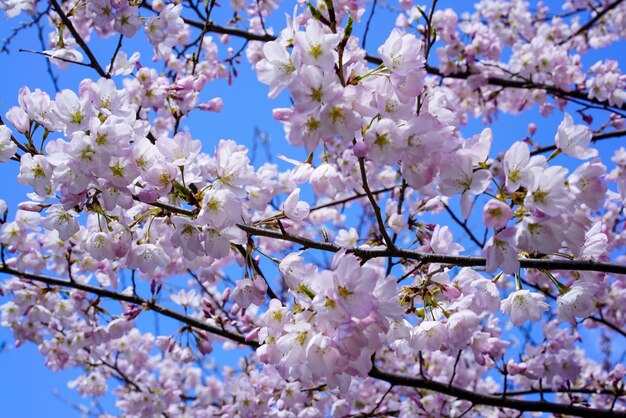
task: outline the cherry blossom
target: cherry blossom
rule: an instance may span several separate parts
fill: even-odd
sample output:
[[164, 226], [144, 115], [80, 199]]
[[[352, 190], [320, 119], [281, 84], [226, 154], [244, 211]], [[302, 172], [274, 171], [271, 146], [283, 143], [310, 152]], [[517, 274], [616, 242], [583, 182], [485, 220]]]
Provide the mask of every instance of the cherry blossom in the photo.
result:
[[[71, 368], [76, 374], [67, 386], [82, 396], [114, 398], [115, 411], [77, 405], [88, 416], [339, 416], [515, 416], [530, 411], [550, 416], [615, 416], [625, 411], [624, 368], [614, 350], [624, 336], [626, 151], [618, 145], [623, 135], [626, 82], [619, 56], [607, 57], [625, 40], [626, 5], [622, 2], [598, 2], [479, 1], [472, 7], [402, 0], [386, 4], [340, 0], [293, 4], [237, 0], [228, 4], [155, 1], [94, 0], [82, 5], [51, 0], [47, 8], [26, 0], [7, 0], [0, 7], [12, 28], [0, 49], [7, 51], [36, 29], [42, 44], [35, 52], [48, 58], [54, 90], [37, 81], [16, 91], [6, 88], [0, 124], [0, 158], [7, 184], [14, 178], [25, 188], [0, 195], [0, 325], [11, 330], [16, 348], [32, 344], [52, 372]], [[261, 115], [273, 116], [253, 143], [236, 132]], [[233, 108], [231, 93], [254, 104], [255, 113]], [[83, 80], [56, 78], [57, 72], [80, 66]], [[232, 133], [232, 140], [216, 136], [216, 125]], [[154, 314], [164, 327], [145, 327]], [[234, 111], [241, 128], [229, 122]]]

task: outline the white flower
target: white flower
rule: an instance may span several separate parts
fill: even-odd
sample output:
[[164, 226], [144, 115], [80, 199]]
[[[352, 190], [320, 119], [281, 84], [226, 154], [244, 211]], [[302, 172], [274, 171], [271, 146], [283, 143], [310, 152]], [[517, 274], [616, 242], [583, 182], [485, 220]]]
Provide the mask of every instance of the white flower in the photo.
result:
[[536, 293], [532, 293], [527, 290], [519, 290], [510, 294], [508, 298], [502, 302], [502, 312], [506, 314], [510, 314], [512, 324], [515, 326], [519, 326], [529, 319], [535, 322], [540, 321], [543, 311], [548, 311], [550, 308], [548, 304], [544, 302], [545, 298], [543, 295]]
[[170, 297], [173, 302], [177, 304], [185, 307], [193, 303], [196, 295], [196, 291], [192, 289], [187, 292], [183, 288], [176, 294], [172, 294]]
[[583, 125], [575, 125], [572, 117], [566, 112], [564, 119], [559, 126], [555, 139], [556, 146], [565, 154], [580, 159], [587, 159], [598, 155], [598, 151], [595, 149], [589, 148], [589, 144], [592, 138], [592, 133], [590, 129]]
[[594, 296], [598, 289], [598, 285], [589, 281], [581, 280], [573, 284], [568, 291], [557, 298], [557, 305], [558, 311], [557, 315], [559, 320], [566, 321], [573, 325], [576, 324], [576, 317], [584, 317], [589, 315], [594, 308]]
[[305, 219], [308, 215], [310, 210], [310, 206], [305, 202], [300, 201], [300, 188], [295, 188], [297, 189], [293, 190], [284, 203], [283, 207], [283, 211], [286, 217], [292, 220], [297, 221], [301, 221]]
[[57, 230], [59, 234], [59, 239], [65, 241], [77, 232], [78, 232], [80, 228], [76, 218], [78, 216], [72, 211], [65, 211], [61, 205], [53, 205], [47, 211], [47, 215], [41, 222], [43, 227], [49, 230]]
[[11, 139], [11, 130], [4, 125], [0, 125], [0, 162], [5, 162], [9, 160], [17, 151], [17, 146]]

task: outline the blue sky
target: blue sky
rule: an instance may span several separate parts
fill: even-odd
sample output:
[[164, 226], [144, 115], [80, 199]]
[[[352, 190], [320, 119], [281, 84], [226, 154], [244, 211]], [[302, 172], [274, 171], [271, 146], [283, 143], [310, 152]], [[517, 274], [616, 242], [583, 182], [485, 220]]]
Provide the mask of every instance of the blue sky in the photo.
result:
[[[259, 83], [244, 58], [238, 68], [239, 76], [230, 88], [223, 79], [209, 85], [204, 94], [205, 100], [219, 95], [223, 98], [225, 106], [221, 113], [196, 112], [193, 118], [185, 123], [190, 129], [194, 138], [202, 139], [204, 150], [210, 152], [219, 139], [232, 138], [245, 144], [250, 144], [256, 127], [267, 132], [271, 139], [270, 145], [274, 154], [279, 152], [286, 153], [289, 157], [305, 159], [304, 151], [286, 148], [281, 125], [272, 119], [272, 107], [288, 106], [288, 99], [285, 93], [274, 102], [267, 100], [267, 87]], [[77, 375], [75, 371], [52, 373], [43, 365], [44, 359], [33, 344], [28, 344], [20, 349], [6, 349], [0, 353], [0, 391], [3, 401], [0, 418], [23, 418], [39, 416], [79, 416], [78, 412], [54, 396], [53, 391], [58, 390], [62, 397], [74, 402], [84, 401], [66, 386], [67, 381]], [[19, 36], [12, 42], [10, 55], [0, 54], [0, 78], [2, 82], [2, 92], [0, 96], [0, 115], [17, 103], [17, 92], [23, 85], [44, 90], [54, 97], [53, 87], [45, 68], [45, 58], [31, 53], [18, 52], [19, 48], [41, 50], [34, 32], [30, 31]], [[540, 128], [537, 136], [544, 145], [552, 142], [556, 128], [562, 117], [558, 114], [547, 119], [539, 118], [536, 112], [529, 112], [521, 117], [517, 116], [503, 115], [492, 127], [494, 131], [494, 151], [502, 151], [507, 143], [522, 139], [526, 134], [526, 127], [529, 122], [536, 121]], [[0, 198], [7, 200], [12, 209], [25, 198], [26, 189], [14, 183], [18, 168], [16, 163], [0, 164], [0, 178], [4, 180], [0, 190]], [[370, 52], [375, 52], [374, 46], [380, 44], [392, 26], [388, 13], [378, 9], [368, 41]], [[81, 79], [95, 76], [91, 70], [80, 67], [71, 67], [59, 74], [59, 84], [61, 88], [76, 89]], [[95, 51], [106, 63], [115, 45], [112, 39], [105, 43], [96, 42]], [[616, 58], [621, 56], [620, 51], [616, 48], [598, 53], [585, 58], [585, 64], [590, 65], [601, 56], [612, 55]], [[0, 22], [0, 39], [5, 38], [18, 20]], [[471, 122], [464, 130], [467, 136], [479, 133], [483, 125], [479, 120]], [[0, 327], [0, 341], [12, 347], [13, 343], [11, 333]], [[467, 7], [471, 2], [439, 1], [439, 7]], [[615, 142], [608, 141], [597, 145], [604, 156], [615, 147]], [[277, 13], [270, 25], [281, 29], [283, 22], [282, 13]], [[149, 65], [151, 54], [143, 50], [142, 59]], [[469, 249], [469, 243], [458, 230], [456, 234]], [[261, 151], [255, 165], [262, 164], [264, 155]], [[129, 53], [133, 51], [130, 42], [122, 49]], [[567, 165], [567, 160], [560, 156], [557, 163]], [[364, 26], [358, 26], [355, 33], [361, 34]], [[240, 41], [234, 41], [233, 47], [240, 45]]]

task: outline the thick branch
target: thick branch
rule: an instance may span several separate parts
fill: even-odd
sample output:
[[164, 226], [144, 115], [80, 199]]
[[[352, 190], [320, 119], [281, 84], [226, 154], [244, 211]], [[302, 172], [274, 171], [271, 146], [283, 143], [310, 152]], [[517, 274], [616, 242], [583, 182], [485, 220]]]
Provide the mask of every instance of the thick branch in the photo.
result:
[[[533, 82], [529, 80], [516, 80], [490, 76], [487, 79], [487, 84], [494, 86], [498, 86], [507, 88], [530, 89], [544, 90], [550, 94], [566, 99], [569, 98], [582, 100], [607, 108], [626, 110], [626, 104], [615, 106], [610, 105], [608, 101], [603, 101], [589, 97], [588, 92], [576, 90], [568, 91], [564, 90], [552, 85]], [[245, 30], [232, 28], [228, 28], [213, 24], [209, 24], [207, 30], [209, 32], [234, 36], [249, 40], [265, 42], [273, 41], [277, 38], [272, 35], [251, 33]], [[445, 78], [466, 79], [478, 73], [469, 72], [444, 74], [437, 68], [426, 64], [425, 69], [429, 74]], [[184, 18], [185, 23], [193, 27], [203, 30], [205, 26], [204, 22], [199, 22], [188, 18]], [[365, 58], [368, 62], [377, 65], [382, 65], [382, 60], [378, 57], [367, 54]], [[147, 4], [145, 7], [151, 7]]]
[[[468, 256], [454, 256], [442, 254], [426, 253], [394, 247], [384, 249], [362, 248], [352, 248], [347, 251], [365, 259], [384, 257], [395, 257], [415, 260], [422, 263], [437, 263], [461, 267], [486, 266], [486, 259], [482, 257]], [[519, 260], [522, 268], [530, 268], [548, 270], [566, 270], [591, 271], [618, 274], [626, 274], [626, 265], [598, 262], [589, 260], [531, 259], [523, 258]], [[338, 252], [343, 248], [331, 243], [321, 242], [298, 236], [258, 227], [254, 227], [246, 224], [236, 224], [239, 228], [251, 235], [262, 236], [293, 242], [307, 248], [317, 249], [332, 252]]]
[[543, 401], [531, 401], [488, 395], [447, 385], [447, 384], [425, 379], [388, 373], [380, 370], [374, 365], [368, 376], [373, 378], [383, 380], [393, 385], [425, 389], [430, 390], [460, 399], [469, 401], [473, 404], [513, 409], [521, 411], [532, 411], [571, 415], [582, 417], [596, 418], [613, 417], [626, 417], [626, 413], [561, 404]]
[[[369, 373], [370, 377], [388, 382], [393, 386], [402, 386], [426, 389], [472, 402], [473, 404], [514, 409], [524, 411], [539, 411], [573, 415], [583, 417], [626, 417], [625, 413], [608, 411], [540, 401], [529, 401], [509, 398], [498, 396], [481, 394], [450, 385], [421, 378], [417, 378], [384, 372], [373, 366]], [[255, 341], [246, 341], [243, 336], [209, 325], [196, 319], [174, 311], [134, 295], [127, 295], [102, 288], [43, 275], [20, 272], [5, 266], [0, 266], [0, 272], [49, 285], [75, 289], [83, 291], [102, 297], [138, 305], [156, 312], [162, 315], [182, 322], [196, 329], [203, 330], [253, 348], [257, 348], [260, 344]]]
[[246, 341], [244, 336], [240, 335], [206, 323], [157, 304], [152, 301], [144, 299], [134, 295], [129, 295], [102, 288], [81, 283], [38, 274], [24, 273], [5, 266], [0, 266], [0, 273], [4, 273], [37, 282], [44, 283], [49, 285], [75, 289], [83, 291], [102, 297], [133, 304], [140, 306], [147, 310], [151, 310], [170, 318], [181, 322], [194, 328], [201, 330], [226, 338], [235, 342], [255, 348], [258, 347], [258, 343], [251, 341]]

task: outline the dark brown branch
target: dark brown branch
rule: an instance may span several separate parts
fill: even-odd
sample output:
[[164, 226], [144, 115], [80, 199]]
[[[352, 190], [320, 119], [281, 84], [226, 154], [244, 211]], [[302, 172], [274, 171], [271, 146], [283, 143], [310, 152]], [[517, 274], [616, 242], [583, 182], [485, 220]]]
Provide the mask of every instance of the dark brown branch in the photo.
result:
[[[366, 193], [356, 193], [356, 194], [345, 198], [318, 205], [310, 208], [310, 213], [321, 209], [335, 206], [347, 203], [354, 200], [367, 197]], [[400, 186], [391, 186], [393, 187], [382, 188], [377, 190], [371, 191], [371, 195], [377, 195], [382, 193], [389, 192]]]
[[579, 35], [580, 35], [587, 31], [597, 22], [605, 15], [616, 7], [624, 1], [622, 0], [617, 0], [610, 4], [604, 9], [598, 13], [591, 19], [585, 24], [579, 28], [576, 32], [572, 34], [564, 40], [559, 43], [559, 45], [562, 45]]
[[[550, 94], [559, 97], [567, 99], [577, 99], [598, 105], [607, 109], [617, 109], [626, 110], [626, 103], [619, 106], [611, 106], [608, 101], [603, 101], [589, 97], [588, 92], [576, 90], [568, 91], [564, 90], [552, 85], [546, 84], [536, 83], [530, 80], [523, 80], [507, 79], [491, 76], [487, 78], [487, 84], [499, 87], [537, 90], [544, 90]], [[218, 25], [209, 24], [206, 31], [221, 34], [227, 34], [249, 40], [265, 42], [273, 41], [277, 38], [272, 35], [251, 33], [245, 30], [240, 29], [223, 27]], [[426, 64], [425, 69], [429, 74], [444, 78], [461, 79], [466, 79], [478, 73], [470, 72], [444, 74], [437, 68]], [[199, 22], [188, 18], [184, 18], [185, 23], [198, 29], [204, 29], [204, 22]], [[365, 60], [376, 65], [382, 65], [382, 60], [378, 57], [367, 54]], [[144, 7], [150, 7], [148, 4]]]
[[367, 176], [365, 168], [364, 159], [360, 157], [359, 162], [359, 166], [361, 175], [362, 185], [367, 196], [374, 211], [375, 216], [377, 221], [380, 232], [384, 242], [388, 248], [394, 248], [395, 246], [393, 242], [386, 229], [382, 216], [380, 208], [377, 203], [369, 187]]
[[[359, 248], [351, 248], [346, 251], [365, 259], [369, 259], [381, 257], [392, 257], [410, 259], [423, 263], [436, 263], [462, 267], [478, 267], [486, 265], [486, 259], [482, 257], [470, 256], [455, 256], [421, 252], [395, 247], [383, 249]], [[547, 270], [590, 271], [617, 274], [626, 274], [626, 265], [586, 260], [548, 259], [523, 258], [519, 260], [521, 268], [530, 268]], [[317, 241], [280, 231], [240, 223], [236, 225], [242, 230], [252, 236], [262, 236], [287, 241], [299, 244], [305, 248], [317, 249], [330, 252], [338, 252], [343, 248], [331, 243]], [[190, 216], [194, 215], [193, 211], [157, 202], [152, 205], [174, 213]]]
[[120, 50], [121, 49], [124, 36], [123, 34], [120, 34], [118, 40], [116, 48], [114, 52], [110, 61], [109, 68], [109, 69], [107, 73], [110, 77], [110, 75], [113, 70], [114, 64]]
[[5, 266], [0, 266], [0, 273], [4, 273], [18, 277], [49, 285], [75, 289], [87, 292], [98, 296], [141, 306], [145, 309], [154, 311], [162, 315], [181, 322], [194, 328], [205, 331], [256, 349], [259, 345], [256, 341], [246, 341], [244, 336], [219, 328], [157, 304], [152, 301], [144, 299], [134, 295], [128, 295], [110, 290], [81, 283], [74, 281], [70, 281], [44, 275], [24, 273]]
[[[446, 395], [469, 401], [473, 404], [507, 408], [525, 411], [539, 411], [587, 417], [595, 417], [599, 418], [608, 417], [626, 417], [626, 413], [601, 410], [541, 401], [528, 401], [482, 394], [423, 378], [417, 378], [384, 372], [373, 366], [369, 373], [370, 377], [388, 382], [393, 386], [401, 386], [419, 388], [430, 390]], [[107, 289], [38, 274], [23, 273], [5, 266], [0, 268], [0, 272], [48, 285], [75, 289], [87, 292], [98, 296], [141, 306], [147, 310], [152, 310], [162, 315], [184, 323], [194, 328], [203, 330], [253, 348], [257, 348], [260, 344], [255, 341], [246, 341], [243, 336], [218, 328], [136, 296], [119, 293]]]
[[89, 63], [87, 63], [76, 61], [59, 56], [59, 57], [53, 55], [53, 54], [43, 51], [38, 51], [26, 49], [20, 49], [17, 51], [40, 55], [46, 57], [50, 59], [56, 59], [63, 62], [76, 65], [92, 68], [92, 65]]
[[[365, 259], [384, 257], [395, 257], [415, 260], [422, 263], [436, 263], [464, 267], [486, 266], [486, 259], [482, 257], [470, 256], [454, 256], [442, 254], [427, 253], [395, 247], [390, 249], [353, 248], [346, 251]], [[587, 260], [545, 259], [529, 259], [523, 258], [519, 260], [522, 268], [530, 268], [548, 270], [591, 271], [618, 274], [626, 274], [626, 266], [617, 264], [599, 262]], [[258, 227], [254, 227], [246, 224], [236, 224], [239, 228], [251, 235], [263, 236], [293, 242], [307, 248], [317, 249], [332, 252], [338, 252], [343, 248], [331, 243], [321, 242], [290, 234]]]
[[[556, 389], [558, 390], [542, 388], [541, 391], [544, 393], [569, 394], [579, 393], [582, 394], [596, 395], [600, 394], [605, 395], [616, 395], [616, 392], [613, 390], [602, 389], [586, 388], [582, 388]], [[526, 389], [528, 390], [510, 391], [491, 394], [494, 396], [500, 396], [504, 395], [509, 396], [518, 396], [535, 394], [539, 394], [540, 390], [538, 389]], [[622, 397], [626, 396], [626, 394], [622, 393], [617, 396]]]
[[400, 386], [425, 389], [430, 390], [453, 397], [471, 402], [473, 404], [513, 409], [521, 411], [526, 411], [543, 412], [593, 418], [599, 418], [610, 417], [614, 418], [621, 417], [626, 417], [626, 413], [591, 408], [587, 408], [571, 405], [555, 403], [544, 401], [530, 401], [518, 399], [503, 398], [499, 396], [487, 395], [479, 392], [467, 390], [442, 383], [420, 378], [388, 373], [380, 370], [374, 365], [368, 376], [373, 378], [382, 380], [396, 386]]
[[68, 29], [76, 41], [83, 50], [88, 57], [90, 61], [90, 66], [102, 77], [106, 78], [110, 78], [110, 75], [105, 72], [92, 52], [80, 35], [76, 30], [73, 24], [69, 18], [65, 13], [59, 3], [55, 0], [50, 0], [50, 3], [61, 19], [66, 28]]
[[482, 249], [485, 244], [480, 242], [467, 225], [466, 221], [462, 221], [449, 207], [447, 204], [442, 204], [455, 223], [461, 227], [466, 233], [472, 242]]

